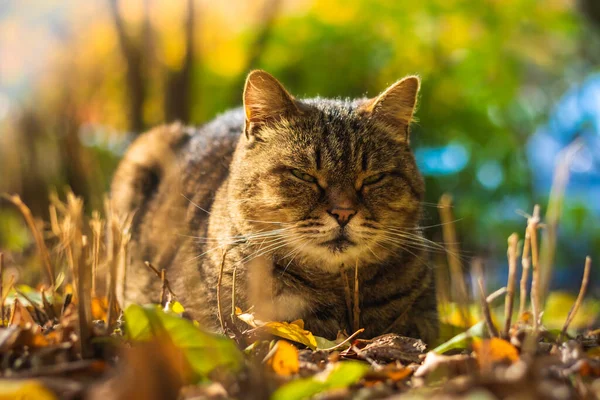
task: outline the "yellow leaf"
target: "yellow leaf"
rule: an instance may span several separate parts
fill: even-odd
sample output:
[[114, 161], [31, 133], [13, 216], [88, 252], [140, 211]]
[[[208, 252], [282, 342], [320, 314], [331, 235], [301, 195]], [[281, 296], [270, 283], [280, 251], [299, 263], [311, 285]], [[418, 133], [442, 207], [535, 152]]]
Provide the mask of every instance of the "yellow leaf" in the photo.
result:
[[40, 383], [34, 380], [13, 380], [15, 381], [5, 380], [0, 387], [0, 400], [9, 399], [20, 399], [27, 400], [32, 399], [41, 400], [52, 400], [56, 399], [55, 395]]
[[507, 360], [514, 362], [519, 359], [519, 355], [517, 349], [511, 344], [505, 340], [498, 338], [485, 339], [487, 340], [475, 339], [473, 342], [473, 347], [480, 365], [496, 362], [501, 362]]
[[276, 344], [272, 352], [272, 356], [268, 358], [267, 363], [269, 365], [273, 368], [274, 372], [282, 376], [289, 376], [298, 373], [299, 369], [298, 351], [295, 346], [283, 340], [279, 340]]
[[171, 311], [173, 311], [175, 313], [182, 314], [185, 310], [181, 303], [180, 303], [176, 301], [172, 304]]
[[280, 322], [269, 322], [257, 329], [266, 333], [306, 345], [313, 350], [317, 348], [317, 343], [315, 338], [311, 332], [303, 329], [295, 321], [294, 323]]
[[304, 321], [301, 319], [297, 319], [299, 320], [291, 321], [293, 322], [289, 323], [297, 326], [301, 329], [304, 329]]

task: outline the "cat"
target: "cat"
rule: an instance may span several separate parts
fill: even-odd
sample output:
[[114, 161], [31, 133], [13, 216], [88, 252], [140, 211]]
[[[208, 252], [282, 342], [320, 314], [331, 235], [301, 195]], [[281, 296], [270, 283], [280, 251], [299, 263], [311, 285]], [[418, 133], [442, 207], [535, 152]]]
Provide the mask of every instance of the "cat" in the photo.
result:
[[[111, 190], [113, 213], [133, 216], [129, 254], [131, 262], [126, 272], [121, 304], [157, 302], [161, 283], [143, 263], [148, 261], [158, 268], [166, 268], [171, 288], [190, 316], [209, 329], [220, 330], [218, 307], [229, 318], [235, 276], [235, 305], [243, 310], [252, 309], [258, 319], [282, 321], [304, 320], [305, 328], [320, 336], [334, 339], [339, 331], [351, 332], [356, 325], [365, 329], [363, 336], [372, 337], [388, 332], [414, 337], [430, 343], [436, 339], [438, 328], [434, 274], [428, 263], [419, 223], [425, 187], [409, 145], [409, 130], [417, 102], [421, 79], [411, 75], [395, 83], [375, 98], [351, 100], [317, 98], [297, 100], [269, 73], [257, 69], [248, 75], [243, 94], [243, 107], [226, 112], [197, 129], [176, 124], [161, 126], [141, 135], [129, 148], [114, 176]], [[359, 321], [353, 322], [354, 313], [348, 310], [354, 292], [355, 272], [358, 278]]]

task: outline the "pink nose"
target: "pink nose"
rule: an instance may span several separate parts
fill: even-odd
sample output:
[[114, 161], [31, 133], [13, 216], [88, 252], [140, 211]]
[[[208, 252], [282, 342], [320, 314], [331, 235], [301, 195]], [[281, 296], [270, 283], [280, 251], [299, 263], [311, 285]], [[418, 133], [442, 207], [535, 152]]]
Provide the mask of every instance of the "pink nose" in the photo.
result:
[[334, 208], [330, 210], [328, 210], [328, 213], [334, 217], [340, 226], [344, 227], [357, 212], [355, 209], [349, 208]]

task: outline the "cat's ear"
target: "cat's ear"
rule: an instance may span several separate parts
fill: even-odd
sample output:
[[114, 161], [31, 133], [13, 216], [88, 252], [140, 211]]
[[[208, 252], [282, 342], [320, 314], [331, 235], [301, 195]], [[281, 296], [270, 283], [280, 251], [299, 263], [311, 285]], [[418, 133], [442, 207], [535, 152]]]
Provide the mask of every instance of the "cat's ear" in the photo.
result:
[[299, 112], [298, 105], [294, 99], [279, 82], [273, 76], [262, 70], [253, 70], [248, 76], [246, 80], [243, 97], [245, 115], [246, 119], [245, 124], [245, 132], [247, 137], [250, 138], [256, 130], [266, 123], [276, 120], [294, 113]]
[[369, 100], [362, 106], [363, 110], [371, 115], [373, 119], [399, 136], [398, 137], [408, 141], [409, 128], [413, 118], [417, 103], [417, 98], [420, 86], [420, 80], [418, 76], [407, 76], [389, 87], [377, 97]]

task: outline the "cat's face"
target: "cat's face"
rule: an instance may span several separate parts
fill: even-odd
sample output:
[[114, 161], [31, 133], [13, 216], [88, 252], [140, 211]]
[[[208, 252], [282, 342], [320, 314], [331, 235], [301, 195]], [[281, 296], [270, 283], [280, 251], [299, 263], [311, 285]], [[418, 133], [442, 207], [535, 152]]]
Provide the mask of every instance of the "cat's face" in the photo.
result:
[[342, 264], [347, 266], [382, 261], [391, 254], [414, 243], [424, 187], [406, 138], [419, 84], [417, 78], [408, 78], [393, 86], [377, 98], [369, 101], [311, 100], [300, 102], [291, 98], [273, 77], [263, 72], [254, 72], [259, 76], [250, 76], [246, 89], [245, 102], [247, 119], [245, 133], [236, 152], [231, 175], [229, 193], [238, 228], [256, 244], [257, 254], [274, 254], [279, 263], [285, 265], [295, 260], [327, 270], [338, 270]]

